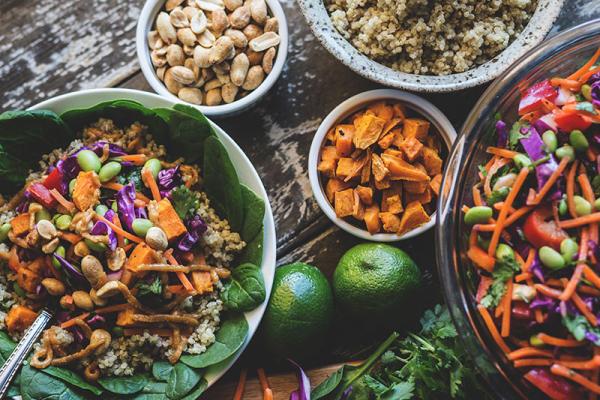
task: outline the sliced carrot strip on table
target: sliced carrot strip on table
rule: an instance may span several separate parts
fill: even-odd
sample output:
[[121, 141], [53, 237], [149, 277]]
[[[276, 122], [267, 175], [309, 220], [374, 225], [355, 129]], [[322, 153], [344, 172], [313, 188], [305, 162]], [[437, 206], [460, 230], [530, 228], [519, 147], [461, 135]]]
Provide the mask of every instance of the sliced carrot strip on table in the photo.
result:
[[244, 367], [240, 372], [240, 376], [239, 379], [233, 398], [233, 400], [242, 400], [245, 388], [246, 381], [247, 375], [247, 371]]

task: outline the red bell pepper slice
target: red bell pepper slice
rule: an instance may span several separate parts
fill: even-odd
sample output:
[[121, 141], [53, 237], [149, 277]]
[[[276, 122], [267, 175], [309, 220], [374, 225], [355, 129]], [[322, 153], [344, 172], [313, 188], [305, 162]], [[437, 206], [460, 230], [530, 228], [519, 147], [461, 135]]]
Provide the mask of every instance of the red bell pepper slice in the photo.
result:
[[581, 392], [573, 385], [565, 379], [558, 376], [554, 375], [546, 369], [542, 368], [535, 368], [526, 373], [524, 377], [552, 400], [578, 400], [583, 398]]
[[543, 101], [546, 100], [553, 102], [558, 94], [557, 89], [552, 86], [549, 80], [544, 80], [533, 85], [524, 92], [520, 101], [518, 112], [520, 116], [539, 109], [543, 106]]
[[55, 198], [51, 195], [50, 191], [47, 187], [40, 183], [32, 183], [27, 189], [33, 198], [44, 207], [48, 209], [52, 209], [57, 203]]
[[61, 190], [62, 184], [62, 179], [63, 177], [61, 171], [57, 168], [55, 168], [47, 177], [44, 181], [43, 184], [48, 190], [56, 189], [57, 191], [62, 192]]
[[576, 129], [584, 131], [591, 126], [592, 122], [591, 118], [575, 111], [557, 111], [554, 115], [554, 120], [560, 130], [564, 131], [569, 132]]

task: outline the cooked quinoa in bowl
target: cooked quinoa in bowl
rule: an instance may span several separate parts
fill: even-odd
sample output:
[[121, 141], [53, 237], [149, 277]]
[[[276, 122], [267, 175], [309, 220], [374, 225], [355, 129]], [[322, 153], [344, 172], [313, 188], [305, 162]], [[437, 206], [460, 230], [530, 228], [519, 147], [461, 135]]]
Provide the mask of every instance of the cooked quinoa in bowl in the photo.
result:
[[[2, 363], [42, 308], [48, 308], [56, 317], [43, 333], [21, 373], [20, 384], [13, 384], [9, 396], [21, 395], [28, 398], [44, 398], [60, 385], [85, 398], [105, 392], [120, 395], [132, 395], [151, 385], [151, 394], [195, 398], [206, 389], [205, 370], [229, 358], [244, 344], [250, 328], [243, 314], [260, 306], [267, 296], [258, 250], [262, 249], [264, 201], [240, 182], [227, 152], [203, 115], [188, 107], [150, 109], [130, 100], [114, 100], [90, 108], [68, 111], [60, 116], [49, 111], [25, 111], [0, 114], [0, 165], [11, 172], [0, 177], [3, 197], [0, 209], [0, 359]], [[34, 154], [45, 145], [40, 132], [53, 133], [51, 142], [60, 147], [37, 157], [38, 165], [33, 164]], [[33, 380], [47, 383], [36, 385], [24, 383]], [[177, 146], [184, 139], [187, 147]]]

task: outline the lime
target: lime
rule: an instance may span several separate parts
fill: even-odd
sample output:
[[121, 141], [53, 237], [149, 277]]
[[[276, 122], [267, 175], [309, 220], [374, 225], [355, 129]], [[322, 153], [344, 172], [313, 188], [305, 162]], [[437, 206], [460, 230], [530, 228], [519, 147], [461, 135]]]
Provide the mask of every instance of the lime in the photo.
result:
[[388, 317], [394, 312], [399, 311], [403, 306], [412, 307], [406, 302], [411, 294], [419, 287], [421, 279], [420, 269], [407, 253], [397, 248], [384, 244], [366, 243], [355, 246], [346, 252], [339, 261], [333, 276], [333, 286], [336, 300], [341, 307], [351, 315], [367, 318]]
[[333, 296], [327, 279], [316, 267], [302, 263], [294, 263], [277, 268], [275, 274], [271, 296], [262, 323], [262, 336], [265, 346], [270, 353], [279, 357], [287, 357], [304, 358], [309, 356], [318, 349], [317, 343], [323, 343], [322, 339], [328, 332], [333, 316]]

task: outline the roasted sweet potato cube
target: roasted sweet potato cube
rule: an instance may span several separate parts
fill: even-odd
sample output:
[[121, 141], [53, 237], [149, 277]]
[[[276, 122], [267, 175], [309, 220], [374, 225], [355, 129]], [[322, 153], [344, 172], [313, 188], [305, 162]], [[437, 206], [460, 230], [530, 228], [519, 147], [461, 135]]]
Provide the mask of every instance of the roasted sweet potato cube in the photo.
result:
[[353, 149], [353, 138], [355, 130], [354, 125], [347, 124], [338, 125], [335, 129], [335, 143], [336, 149], [338, 156], [343, 157], [348, 157], [352, 153]]
[[382, 154], [382, 158], [386, 166], [390, 171], [392, 180], [422, 181], [429, 181], [430, 179], [427, 174], [419, 169], [398, 157], [392, 156], [386, 153]]
[[389, 232], [398, 232], [400, 225], [401, 219], [396, 214], [389, 212], [380, 212], [379, 216], [382, 222], [384, 231]]
[[36, 293], [37, 288], [41, 281], [41, 276], [34, 271], [27, 268], [21, 268], [17, 273], [17, 283], [19, 287], [26, 291], [30, 293]]
[[420, 141], [413, 137], [409, 137], [402, 142], [399, 147], [408, 160], [412, 162], [419, 157], [424, 146]]
[[164, 198], [158, 202], [158, 225], [166, 234], [169, 241], [187, 232], [187, 230], [168, 198]]
[[73, 202], [78, 209], [82, 211], [85, 211], [97, 204], [99, 201], [101, 184], [98, 175], [93, 171], [82, 172], [84, 171], [78, 173], [72, 193]]
[[381, 118], [387, 121], [391, 120], [394, 115], [394, 111], [392, 106], [387, 104], [385, 101], [379, 101], [369, 106], [369, 110], [373, 111], [377, 117]]
[[365, 114], [365, 115], [357, 119], [354, 124], [356, 128], [353, 140], [355, 147], [359, 149], [366, 149], [370, 146], [378, 141], [383, 130], [386, 121], [383, 119], [371, 114]]
[[399, 118], [403, 121], [406, 117], [406, 110], [404, 106], [404, 105], [397, 103], [393, 105], [394, 117]]
[[430, 148], [434, 149], [438, 153], [438, 155], [441, 150], [441, 142], [439, 136], [436, 134], [432, 134], [428, 135], [425, 141], [425, 145]]
[[373, 201], [373, 190], [371, 187], [367, 187], [359, 185], [355, 188], [355, 189], [362, 203], [363, 203], [368, 206], [372, 205]]
[[416, 201], [420, 202], [422, 204], [427, 204], [431, 202], [432, 200], [431, 190], [428, 186], [422, 193], [408, 193], [410, 192], [405, 193], [405, 201], [407, 204]]
[[24, 213], [16, 216], [10, 221], [12, 233], [16, 236], [21, 236], [26, 233], [30, 230], [30, 213]]
[[332, 146], [324, 146], [321, 151], [321, 160], [317, 168], [320, 172], [329, 177], [335, 176], [335, 171], [337, 166], [337, 162], [339, 158], [337, 152], [336, 147]]
[[367, 184], [370, 180], [371, 172], [372, 154], [370, 149], [367, 150], [367, 155], [365, 161], [365, 163], [361, 170], [361, 178], [360, 180], [362, 184]]
[[420, 182], [414, 181], [412, 182], [408, 181], [404, 181], [404, 190], [408, 193], [415, 194], [419, 194], [424, 192], [428, 187], [430, 182], [426, 181], [418, 181]]
[[213, 284], [210, 272], [206, 271], [194, 271], [191, 273], [192, 277], [192, 282], [194, 287], [197, 292], [197, 294], [201, 294], [213, 292]]
[[335, 194], [334, 206], [337, 217], [343, 218], [344, 217], [350, 216], [353, 214], [354, 198], [354, 190], [350, 188], [345, 190], [337, 192]]
[[156, 262], [156, 252], [145, 243], [139, 243], [133, 250], [127, 262], [127, 268], [132, 271], [137, 272], [138, 265], [147, 264], [152, 264]]
[[396, 147], [399, 148], [401, 144], [404, 140], [405, 138], [403, 134], [402, 135], [402, 130], [399, 126], [398, 128], [394, 128], [391, 132], [392, 133], [394, 133], [394, 139], [392, 144]]
[[117, 316], [116, 325], [118, 326], [122, 326], [126, 327], [131, 326], [135, 324], [135, 321], [133, 317], [135, 313], [135, 309], [133, 307], [129, 307], [124, 310], [119, 312]]
[[348, 182], [344, 182], [342, 179], [333, 178], [328, 180], [325, 188], [325, 192], [328, 199], [330, 203], [334, 203], [335, 194], [336, 192], [347, 189], [351, 186]]
[[385, 165], [383, 161], [380, 156], [376, 154], [372, 154], [372, 170], [375, 181], [380, 182], [384, 179], [390, 175], [390, 171]]
[[400, 158], [401, 159], [403, 158], [403, 154], [400, 150], [392, 148], [388, 148], [382, 153], [389, 155]]
[[400, 226], [398, 232], [400, 235], [419, 226], [429, 221], [430, 217], [424, 209], [421, 203], [417, 201], [413, 201], [407, 205], [401, 219]]
[[387, 189], [391, 187], [391, 181], [389, 176], [380, 181], [378, 181], [374, 179], [373, 180], [374, 185], [377, 190], [382, 190]]
[[23, 332], [30, 326], [31, 326], [37, 317], [37, 313], [31, 309], [26, 306], [20, 305], [14, 305], [10, 310], [6, 316], [5, 321], [8, 331], [12, 333], [19, 332]]
[[442, 170], [442, 166], [443, 162], [436, 151], [428, 147], [424, 147], [422, 150], [422, 157], [424, 166], [427, 171], [428, 175], [433, 176], [441, 174]]
[[359, 174], [363, 166], [362, 163], [365, 160], [355, 160], [349, 157], [339, 158], [338, 165], [336, 171], [336, 176], [345, 180], [346, 182], [355, 177]]
[[331, 142], [335, 142], [335, 128], [333, 127], [329, 129], [326, 134], [326, 140], [330, 141]]
[[383, 136], [382, 137], [378, 142], [379, 147], [384, 150], [389, 148], [392, 144], [394, 140], [395, 136], [393, 132], [389, 132]]
[[390, 212], [394, 214], [397, 214], [403, 211], [402, 198], [402, 190], [403, 184], [399, 182], [392, 182], [389, 189], [385, 189], [382, 193], [381, 208], [382, 212]]
[[373, 204], [372, 206], [366, 208], [365, 211], [363, 220], [364, 220], [366, 226], [369, 233], [374, 234], [380, 231], [381, 227], [381, 224], [379, 216], [380, 212], [379, 213], [379, 208], [377, 204]]
[[48, 267], [47, 266], [45, 257], [38, 257], [28, 264], [26, 267], [28, 269], [39, 275], [43, 275], [46, 271]]
[[441, 174], [437, 174], [439, 175], [434, 176], [430, 183], [430, 187], [433, 192], [436, 196], [439, 196], [439, 193], [442, 179], [442, 175]]
[[428, 121], [422, 119], [414, 118], [406, 118], [404, 121], [403, 130], [403, 134], [405, 138], [414, 137], [419, 140], [424, 141], [428, 135], [430, 124]]
[[352, 216], [358, 220], [363, 220], [364, 216], [364, 212], [365, 210], [364, 205], [361, 201], [360, 197], [356, 191], [357, 190], [354, 190], [353, 194], [354, 198], [353, 209]]

